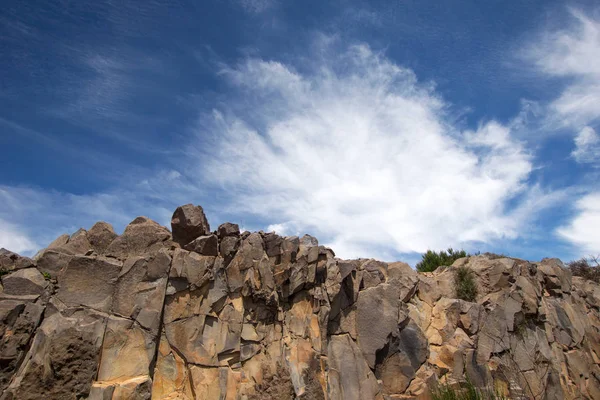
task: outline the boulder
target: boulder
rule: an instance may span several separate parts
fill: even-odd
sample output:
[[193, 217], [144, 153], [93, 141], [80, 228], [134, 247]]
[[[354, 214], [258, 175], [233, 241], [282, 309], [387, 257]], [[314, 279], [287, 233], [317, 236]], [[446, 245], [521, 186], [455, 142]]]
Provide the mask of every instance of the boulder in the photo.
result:
[[24, 269], [21, 269], [3, 277], [2, 276], [3, 294], [8, 295], [37, 295], [37, 296], [41, 295], [49, 284], [40, 272], [35, 268], [28, 268]]
[[21, 256], [4, 248], [0, 248], [0, 271], [7, 272], [13, 271], [25, 268], [29, 268], [35, 266], [35, 262], [27, 257]]
[[103, 254], [106, 249], [118, 235], [115, 233], [111, 224], [104, 222], [97, 222], [87, 233], [87, 238], [89, 243], [96, 253]]
[[187, 250], [193, 251], [199, 254], [207, 256], [212, 256], [216, 257], [219, 253], [219, 246], [218, 239], [216, 235], [207, 235], [198, 237], [183, 247]]
[[222, 239], [229, 236], [240, 236], [240, 232], [239, 225], [227, 222], [220, 225], [217, 230], [217, 235], [219, 239]]
[[145, 217], [136, 217], [125, 229], [124, 233], [114, 239], [106, 249], [104, 253], [108, 256], [123, 260], [131, 256], [151, 254], [168, 245], [167, 241], [171, 238], [171, 234], [166, 228], [151, 220]]
[[195, 206], [192, 204], [186, 204], [186, 205], [178, 207], [173, 214], [171, 221], [171, 225], [173, 236], [173, 240], [178, 243], [183, 247], [190, 242], [200, 236], [204, 236], [210, 233], [210, 227], [203, 210], [201, 206]]

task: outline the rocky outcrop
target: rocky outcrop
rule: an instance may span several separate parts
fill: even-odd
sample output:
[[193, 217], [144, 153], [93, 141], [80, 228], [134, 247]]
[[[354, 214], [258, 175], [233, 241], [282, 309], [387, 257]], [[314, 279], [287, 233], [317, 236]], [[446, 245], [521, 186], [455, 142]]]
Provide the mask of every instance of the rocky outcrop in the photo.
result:
[[[497, 388], [511, 398], [559, 399], [600, 398], [600, 285], [572, 276], [557, 258], [535, 263], [487, 254], [464, 258], [433, 273], [419, 274], [403, 262], [387, 263], [369, 259], [342, 260], [312, 237], [282, 237], [272, 233], [240, 233], [238, 225], [225, 223], [212, 233], [201, 206], [185, 205], [174, 211], [171, 231], [144, 217], [135, 218], [120, 236], [106, 222], [59, 238], [31, 259], [0, 249], [1, 286], [0, 297], [0, 399], [332, 399], [376, 399], [429, 398], [430, 390], [439, 382], [453, 384], [467, 377], [477, 385]], [[454, 271], [460, 267], [470, 268], [477, 280], [478, 296], [474, 303], [455, 298]]]

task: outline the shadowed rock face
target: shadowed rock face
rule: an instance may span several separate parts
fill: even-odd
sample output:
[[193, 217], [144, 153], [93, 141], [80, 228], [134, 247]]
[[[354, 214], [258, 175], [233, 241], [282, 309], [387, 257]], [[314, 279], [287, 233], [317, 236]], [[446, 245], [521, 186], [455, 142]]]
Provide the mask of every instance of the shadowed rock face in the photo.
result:
[[[281, 237], [274, 233], [240, 233], [237, 224], [224, 223], [212, 234], [201, 206], [188, 205], [177, 208], [172, 219], [173, 238], [167, 229], [144, 217], [135, 218], [122, 235], [116, 235], [110, 225], [102, 222], [72, 235], [63, 235], [31, 259], [0, 249], [2, 284], [0, 294], [0, 399], [332, 399], [381, 399], [428, 398], [429, 391], [439, 380], [453, 383], [467, 376], [476, 384], [499, 387], [510, 398], [561, 399], [600, 398], [600, 285], [570, 275], [558, 259], [545, 259], [538, 263], [486, 255], [464, 258], [433, 273], [418, 274], [406, 264], [362, 259], [346, 261], [336, 258], [332, 250], [319, 245], [314, 237]], [[474, 271], [480, 293], [475, 303], [456, 299], [453, 290], [454, 269], [462, 265]]]

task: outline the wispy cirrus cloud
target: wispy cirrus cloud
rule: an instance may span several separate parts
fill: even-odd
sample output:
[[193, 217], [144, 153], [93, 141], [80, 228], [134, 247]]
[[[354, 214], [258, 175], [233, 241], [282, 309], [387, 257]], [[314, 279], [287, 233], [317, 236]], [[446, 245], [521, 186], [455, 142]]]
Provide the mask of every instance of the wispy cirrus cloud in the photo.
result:
[[141, 175], [114, 182], [114, 186], [104, 191], [85, 194], [77, 194], [44, 189], [37, 187], [0, 185], [0, 204], [4, 204], [0, 211], [0, 247], [30, 255], [49, 243], [62, 233], [72, 233], [81, 227], [89, 228], [96, 222], [102, 220], [112, 224], [119, 233], [135, 216], [145, 215], [168, 227], [173, 210], [179, 205], [191, 202], [202, 204], [205, 197], [204, 190], [175, 170], [162, 170], [153, 172], [147, 171]]
[[[429, 248], [441, 249], [451, 245], [460, 246], [474, 241], [491, 242], [498, 239], [519, 237], [521, 227], [535, 218], [543, 202], [526, 201], [535, 194], [528, 182], [533, 165], [531, 156], [523, 144], [513, 138], [508, 127], [495, 121], [483, 122], [477, 130], [465, 131], [451, 122], [449, 106], [435, 91], [432, 85], [419, 83], [413, 71], [398, 65], [365, 44], [340, 49], [332, 38], [322, 37], [315, 46], [309, 59], [317, 61], [295, 67], [277, 61], [250, 58], [236, 66], [225, 67], [222, 72], [236, 88], [236, 96], [231, 99], [229, 108], [219, 111], [202, 120], [203, 131], [212, 130], [216, 143], [211, 153], [203, 154], [207, 171], [220, 171], [204, 177], [223, 186], [231, 193], [231, 206], [269, 219], [276, 226], [287, 231], [310, 231], [324, 237], [343, 257], [374, 255], [390, 258], [396, 253], [421, 252]], [[547, 200], [553, 196], [538, 190], [535, 195]]]
[[600, 137], [596, 131], [590, 127], [586, 126], [578, 133], [574, 140], [575, 144], [575, 148], [572, 152], [571, 155], [578, 163], [593, 164], [600, 167]]
[[582, 196], [576, 203], [577, 215], [566, 225], [558, 229], [557, 233], [562, 237], [578, 246], [584, 254], [598, 254], [600, 247], [600, 235], [598, 235], [598, 227], [600, 223], [600, 192], [596, 191]]
[[524, 57], [534, 64], [536, 68], [547, 76], [566, 79], [566, 84], [561, 94], [550, 102], [548, 116], [548, 126], [563, 127], [579, 129], [598, 121], [600, 114], [600, 17], [597, 10], [587, 13], [579, 9], [569, 8], [567, 14], [571, 21], [565, 28], [544, 30], [524, 50]]

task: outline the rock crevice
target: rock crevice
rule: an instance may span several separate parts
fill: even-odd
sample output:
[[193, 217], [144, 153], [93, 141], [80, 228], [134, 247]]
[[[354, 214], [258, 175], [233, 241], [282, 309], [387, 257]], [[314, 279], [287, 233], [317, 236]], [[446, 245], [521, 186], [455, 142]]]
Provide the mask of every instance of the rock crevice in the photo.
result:
[[[31, 259], [0, 249], [1, 286], [0, 291], [0, 399], [315, 399], [376, 399], [429, 398], [430, 390], [439, 382], [453, 384], [467, 377], [477, 385], [497, 388], [510, 398], [560, 399], [600, 398], [600, 285], [571, 275], [558, 259], [545, 259], [537, 263], [486, 254], [464, 258], [435, 272], [420, 274], [402, 262], [386, 263], [370, 259], [342, 260], [310, 235], [282, 237], [274, 233], [241, 232], [236, 224], [224, 223], [212, 233], [202, 207], [189, 204], [175, 210], [170, 231], [145, 217], [136, 217], [120, 236], [104, 222], [71, 235], [62, 235]], [[477, 279], [478, 297], [474, 303], [455, 298], [454, 269], [468, 267]]]

